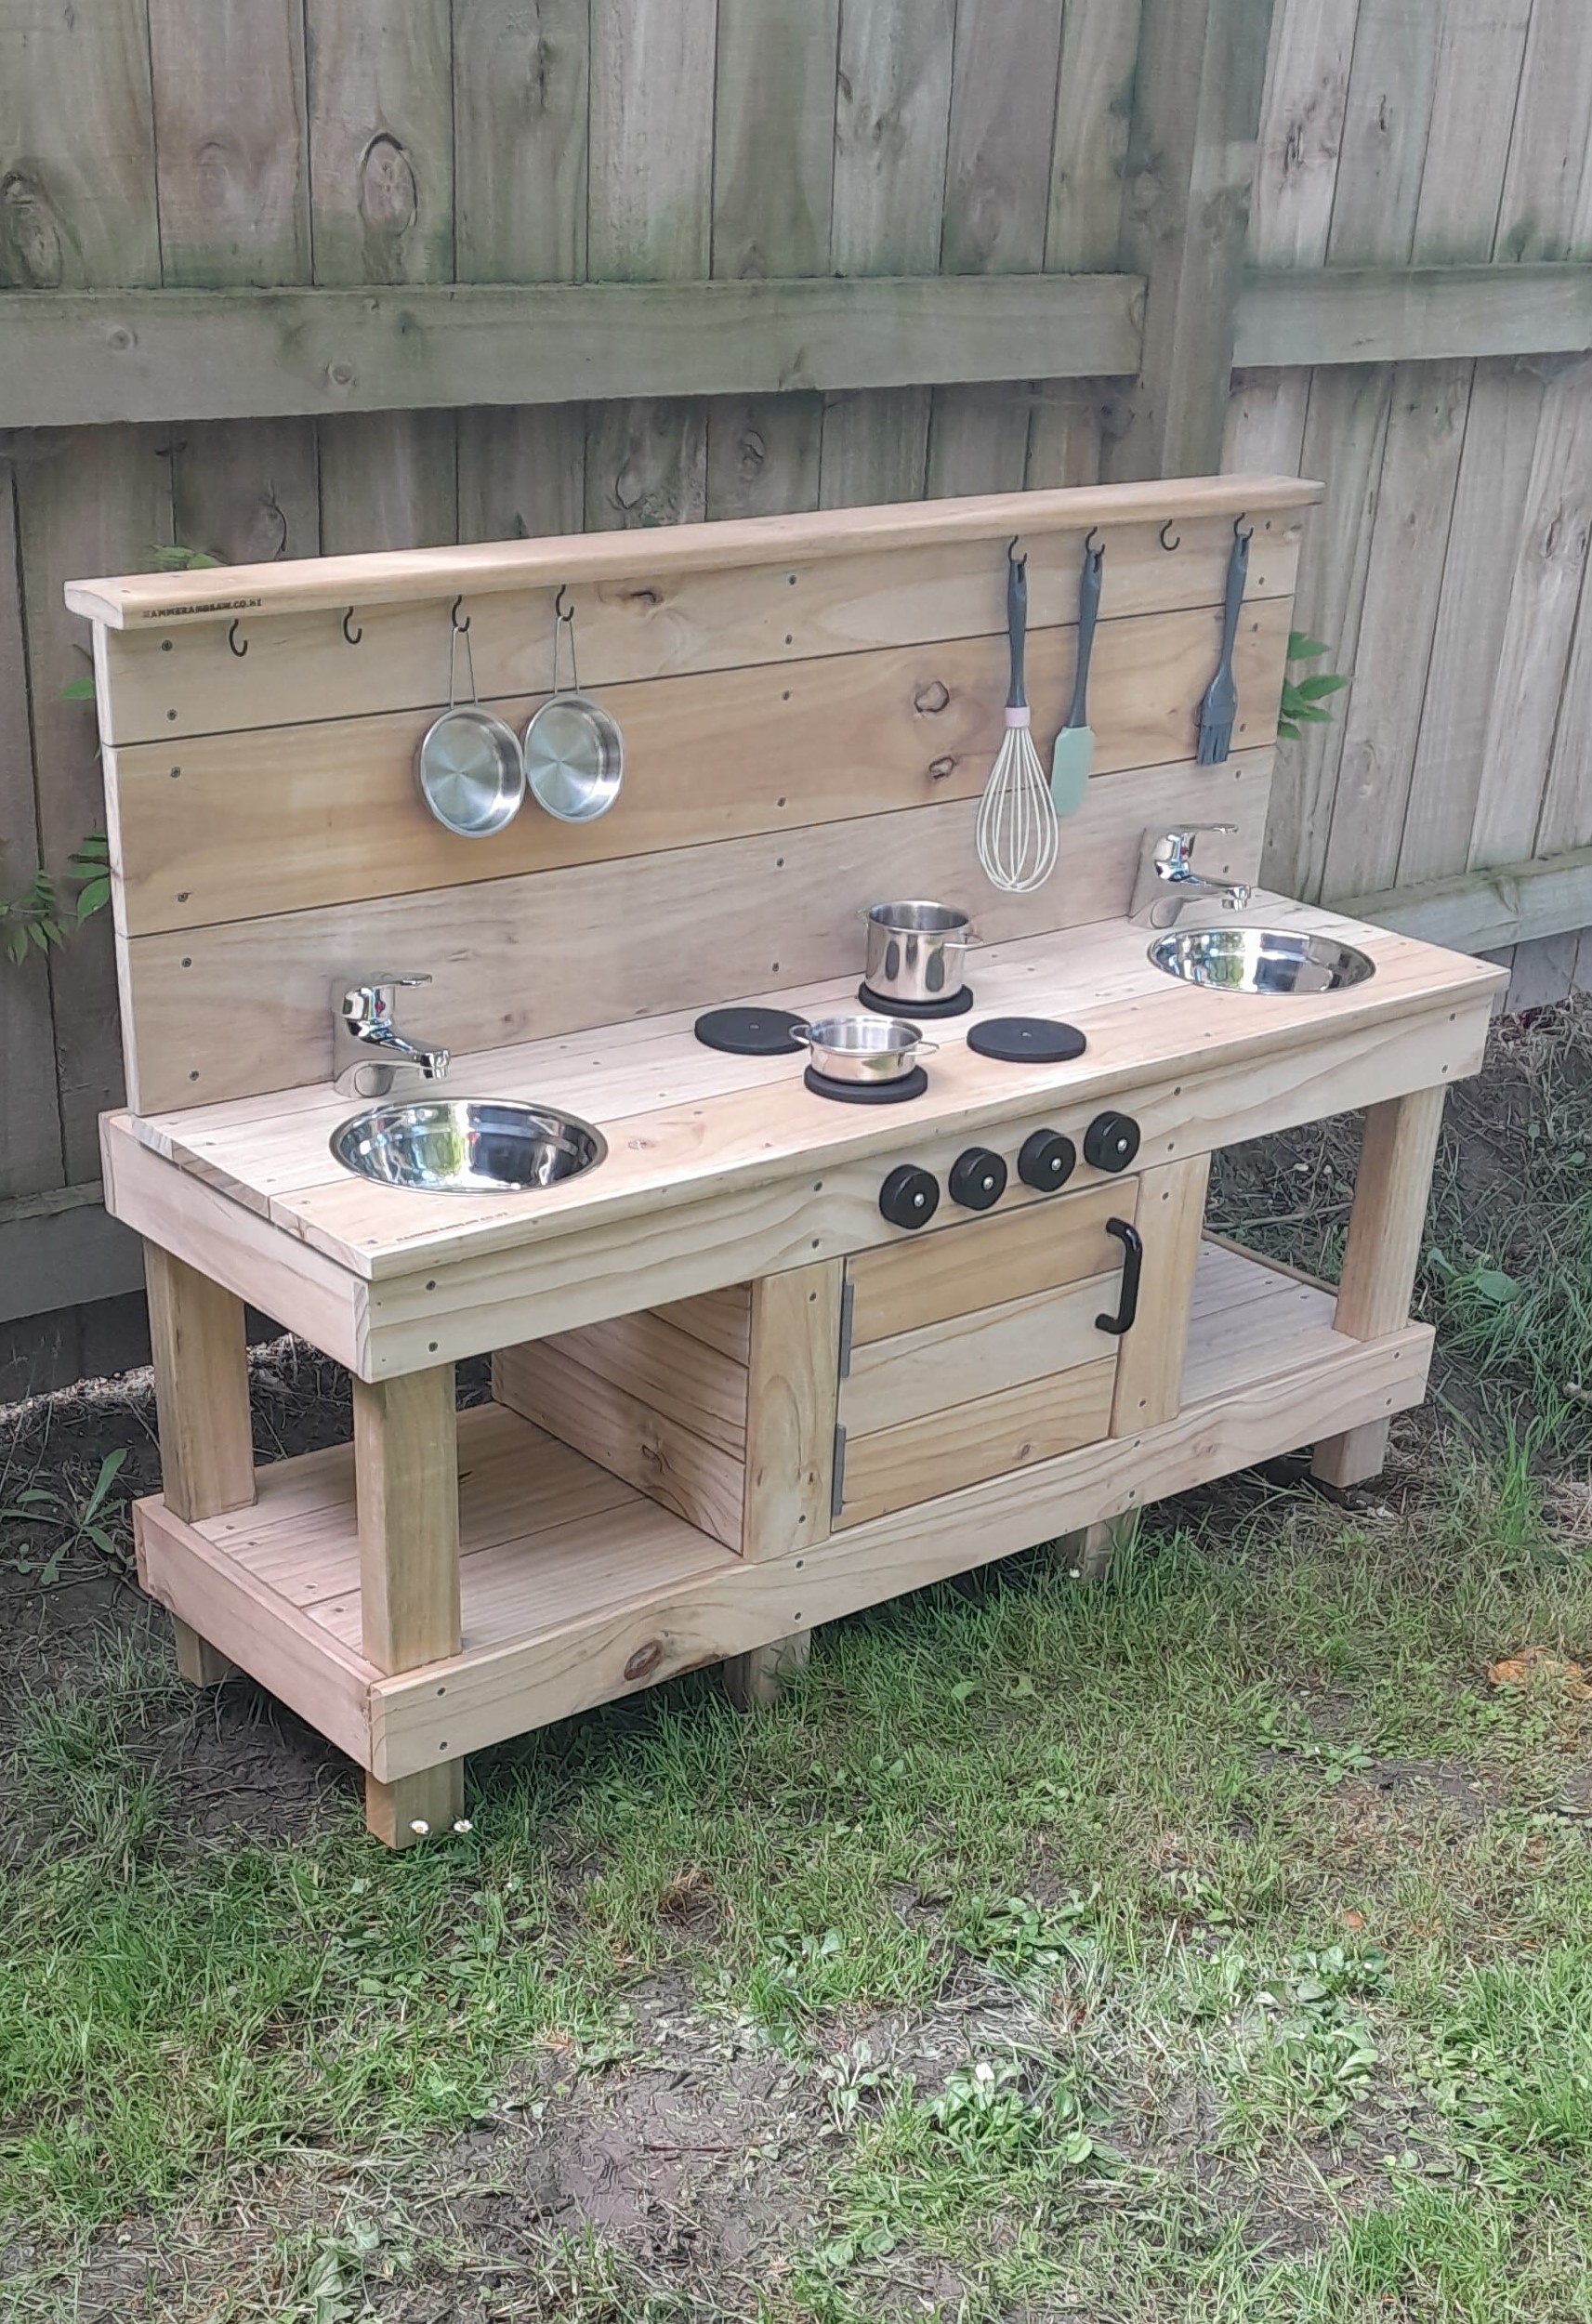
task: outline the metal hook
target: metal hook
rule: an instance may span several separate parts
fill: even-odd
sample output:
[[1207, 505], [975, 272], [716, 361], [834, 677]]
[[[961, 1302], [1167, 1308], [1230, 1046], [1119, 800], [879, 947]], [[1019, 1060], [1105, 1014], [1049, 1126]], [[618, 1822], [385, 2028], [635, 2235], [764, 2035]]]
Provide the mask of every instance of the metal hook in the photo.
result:
[[560, 584], [555, 602], [555, 622], [572, 623], [574, 617], [574, 608], [571, 605], [566, 604], [568, 594], [567, 584]]
[[345, 613], [342, 622], [342, 632], [347, 642], [353, 646], [361, 642], [363, 635], [362, 628], [355, 629], [351, 627], [354, 608], [350, 607]]
[[460, 611], [463, 601], [462, 595], [454, 598], [451, 611], [451, 619], [454, 631], [458, 634], [467, 634], [470, 627], [470, 617], [460, 618]]
[[228, 641], [230, 651], [239, 658], [245, 656], [248, 650], [248, 642], [245, 638], [241, 644], [238, 640], [239, 621], [235, 618], [229, 628]]
[[1160, 542], [1164, 550], [1174, 553], [1180, 545], [1180, 533], [1169, 541], [1167, 537], [1174, 520], [1167, 519], [1160, 529]]
[[1097, 535], [1099, 527], [1091, 527], [1085, 543], [1085, 556], [1093, 558], [1103, 557], [1104, 543], [1102, 538], [1097, 545]]
[[1253, 538], [1255, 529], [1252, 524], [1247, 531], [1241, 530], [1243, 524], [1246, 512], [1240, 512], [1233, 521], [1233, 535], [1236, 540], [1246, 542]]
[[1008, 544], [1007, 550], [1008, 563], [1022, 568], [1026, 568], [1027, 558], [1026, 552], [1020, 558], [1016, 554], [1021, 535], [1014, 535]]

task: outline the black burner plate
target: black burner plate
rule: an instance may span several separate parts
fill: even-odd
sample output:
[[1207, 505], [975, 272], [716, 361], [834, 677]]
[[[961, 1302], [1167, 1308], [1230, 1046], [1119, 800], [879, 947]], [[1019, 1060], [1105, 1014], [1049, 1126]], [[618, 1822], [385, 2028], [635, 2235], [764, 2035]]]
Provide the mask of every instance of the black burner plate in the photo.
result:
[[923, 1095], [928, 1087], [928, 1076], [921, 1065], [898, 1080], [868, 1083], [844, 1082], [822, 1075], [809, 1066], [804, 1071], [805, 1085], [814, 1095], [842, 1102], [863, 1104], [901, 1103]]
[[1016, 1017], [987, 1019], [967, 1033], [967, 1046], [978, 1053], [999, 1061], [1035, 1063], [1065, 1062], [1085, 1053], [1086, 1039], [1076, 1028], [1059, 1020]]
[[878, 995], [864, 982], [859, 989], [858, 998], [863, 1006], [871, 1011], [912, 1021], [920, 1018], [948, 1018], [964, 1014], [975, 1004], [972, 988], [965, 986], [954, 996], [946, 1000], [915, 1002], [910, 1004], [892, 1001]]
[[715, 1050], [740, 1056], [774, 1056], [796, 1051], [804, 1045], [793, 1037], [793, 1029], [804, 1023], [803, 1018], [783, 1011], [748, 1007], [729, 1007], [707, 1013], [697, 1019], [693, 1029], [698, 1041]]

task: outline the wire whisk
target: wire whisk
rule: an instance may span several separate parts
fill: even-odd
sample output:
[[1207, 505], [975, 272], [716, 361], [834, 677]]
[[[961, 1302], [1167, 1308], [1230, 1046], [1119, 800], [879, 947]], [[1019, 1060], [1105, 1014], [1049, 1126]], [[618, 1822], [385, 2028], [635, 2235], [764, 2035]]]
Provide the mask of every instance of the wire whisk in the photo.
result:
[[1048, 781], [1033, 740], [1023, 670], [1027, 619], [1026, 559], [1008, 552], [1007, 614], [1011, 680], [1005, 715], [1006, 734], [980, 801], [976, 826], [976, 846], [980, 864], [993, 887], [1007, 893], [1029, 893], [1047, 880], [1057, 862], [1059, 821]]

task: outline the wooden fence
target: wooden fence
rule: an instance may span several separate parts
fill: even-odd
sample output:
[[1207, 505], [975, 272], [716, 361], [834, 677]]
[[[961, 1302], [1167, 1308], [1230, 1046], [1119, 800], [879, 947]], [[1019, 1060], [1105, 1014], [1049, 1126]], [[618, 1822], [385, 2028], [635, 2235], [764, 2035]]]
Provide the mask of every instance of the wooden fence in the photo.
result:
[[[1581, 620], [1592, 429], [1592, 51], [1577, 0], [10, 0], [0, 44], [0, 896], [64, 858], [100, 818], [92, 707], [62, 692], [88, 665], [59, 586], [68, 575], [138, 568], [177, 542], [230, 561], [1240, 466], [1305, 469], [1328, 482], [1302, 569], [1301, 616], [1356, 679], [1342, 723], [1287, 756], [1270, 841], [1270, 877], [1303, 895], [1366, 899], [1399, 925], [1484, 950], [1516, 945], [1519, 998], [1565, 990], [1592, 906], [1591, 633]], [[0, 969], [0, 1323], [134, 1284], [137, 1259], [97, 1211], [95, 1116], [120, 1094], [111, 944], [100, 921], [46, 963]]]

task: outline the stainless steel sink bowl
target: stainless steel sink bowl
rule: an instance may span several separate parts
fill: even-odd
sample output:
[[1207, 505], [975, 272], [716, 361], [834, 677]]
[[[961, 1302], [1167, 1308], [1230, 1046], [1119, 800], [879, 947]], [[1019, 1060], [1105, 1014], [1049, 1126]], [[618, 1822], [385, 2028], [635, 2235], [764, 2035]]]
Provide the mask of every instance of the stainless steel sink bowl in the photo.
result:
[[1361, 984], [1375, 974], [1375, 964], [1362, 950], [1319, 935], [1239, 926], [1180, 928], [1158, 938], [1149, 949], [1150, 962], [1164, 973], [1198, 986], [1256, 994], [1318, 994]]
[[546, 1188], [587, 1170], [603, 1160], [608, 1148], [601, 1135], [586, 1122], [552, 1109], [517, 1102], [470, 1099], [424, 1098], [373, 1106], [340, 1124], [329, 1139], [332, 1155], [349, 1171], [381, 1185], [449, 1193], [480, 1194]]

